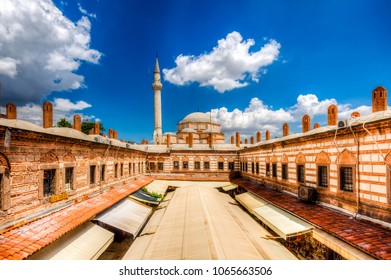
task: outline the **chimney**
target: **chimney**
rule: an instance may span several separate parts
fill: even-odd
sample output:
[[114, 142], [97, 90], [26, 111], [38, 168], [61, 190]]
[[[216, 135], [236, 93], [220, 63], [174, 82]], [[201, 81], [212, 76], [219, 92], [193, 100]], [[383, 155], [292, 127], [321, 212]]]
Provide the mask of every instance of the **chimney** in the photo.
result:
[[6, 118], [9, 119], [16, 119], [17, 117], [17, 109], [15, 105], [11, 102], [9, 102], [8, 104], [7, 102], [6, 109]]
[[270, 132], [268, 129], [266, 132], [266, 141], [270, 140]]
[[170, 141], [171, 141], [170, 136], [172, 135], [168, 134], [167, 135], [167, 141], [166, 145], [167, 143], [167, 148], [169, 148], [171, 144]]
[[310, 127], [311, 123], [310, 120], [310, 116], [308, 115], [304, 115], [302, 119], [302, 132], [304, 133], [310, 131]]
[[46, 128], [53, 127], [53, 107], [51, 103], [52, 102], [47, 101], [43, 103], [43, 108], [42, 106], [43, 112], [43, 127]]
[[254, 137], [252, 135], [250, 138], [250, 143], [253, 144], [254, 144]]
[[361, 115], [358, 111], [354, 111], [353, 113], [352, 111], [351, 117], [356, 117], [357, 118], [361, 116]]
[[257, 143], [261, 142], [261, 133], [259, 130], [256, 135], [256, 141]]
[[236, 132], [236, 146], [239, 147], [240, 147], [240, 133], [238, 132]]
[[338, 117], [338, 109], [336, 105], [334, 104], [333, 104], [328, 107], [328, 126], [333, 126], [337, 125]]
[[193, 133], [189, 133], [189, 148], [192, 148], [193, 146]]
[[314, 129], [320, 128], [320, 124], [319, 123], [315, 123], [314, 125]]
[[288, 123], [284, 123], [283, 126], [283, 137], [288, 136], [290, 132], [289, 125]]
[[81, 131], [81, 119], [80, 115], [76, 114], [77, 115], [74, 115], [73, 119], [74, 123], [73, 128], [79, 131]]
[[235, 143], [235, 139], [234, 136], [231, 136], [231, 144], [234, 144]]
[[108, 133], [109, 140], [110, 139], [114, 138], [113, 137], [113, 131], [110, 127]]
[[245, 144], [248, 144], [248, 140], [249, 139], [245, 138]]
[[94, 134], [99, 135], [100, 135], [100, 123], [97, 121], [95, 121], [94, 126]]
[[372, 91], [372, 113], [376, 112], [383, 111], [387, 110], [387, 91], [384, 87], [380, 86], [377, 87], [377, 88]]
[[209, 133], [209, 139], [208, 137], [209, 143], [209, 147], [212, 148], [213, 141], [213, 137], [212, 133]]
[[118, 131], [114, 130], [113, 133], [114, 133], [113, 137], [114, 139], [118, 139]]

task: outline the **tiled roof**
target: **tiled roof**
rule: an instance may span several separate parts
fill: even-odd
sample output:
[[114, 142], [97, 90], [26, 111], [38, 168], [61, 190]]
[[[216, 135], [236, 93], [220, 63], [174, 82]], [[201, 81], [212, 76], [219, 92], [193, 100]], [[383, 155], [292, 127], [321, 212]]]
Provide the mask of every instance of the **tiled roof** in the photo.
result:
[[286, 194], [278, 192], [252, 182], [242, 179], [234, 179], [232, 182], [290, 212], [312, 223], [328, 233], [338, 238], [378, 259], [391, 260], [391, 230], [382, 226], [368, 221], [355, 219], [349, 216], [318, 205], [303, 203], [296, 198]]
[[0, 260], [6, 259], [13, 260], [19, 260], [27, 258], [35, 252], [50, 244], [68, 232], [91, 219], [96, 215], [108, 208], [117, 202], [151, 182], [154, 178], [140, 178], [130, 183], [108, 191], [79, 203], [70, 206], [24, 225], [5, 232], [0, 235]]

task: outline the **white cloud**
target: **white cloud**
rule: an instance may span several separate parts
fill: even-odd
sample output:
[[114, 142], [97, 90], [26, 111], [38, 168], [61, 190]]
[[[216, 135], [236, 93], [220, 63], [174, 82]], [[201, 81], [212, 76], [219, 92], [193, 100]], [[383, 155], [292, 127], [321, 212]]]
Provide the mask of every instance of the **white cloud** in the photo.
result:
[[64, 16], [51, 0], [1, 0], [0, 6], [0, 80], [3, 86], [4, 99], [21, 104], [31, 103], [38, 103], [46, 96], [54, 91], [60, 91], [81, 88], [84, 84], [84, 76], [75, 73], [83, 61], [98, 64], [102, 54], [98, 51], [90, 48], [91, 36], [90, 38], [91, 23], [85, 15], [75, 23]]
[[[95, 116], [91, 115], [84, 115], [81, 111], [87, 108], [91, 107], [91, 105], [84, 101], [78, 101], [74, 103], [68, 99], [59, 98], [55, 98], [52, 102], [53, 106], [53, 125], [55, 125], [60, 119], [65, 117], [69, 122], [73, 123], [73, 117], [75, 114], [79, 114], [82, 120], [86, 119], [93, 120], [99, 120]], [[30, 102], [22, 106], [17, 106], [17, 118], [31, 122], [41, 126], [42, 124], [42, 105], [35, 104]], [[5, 107], [1, 107], [1, 111], [5, 113]]]
[[211, 86], [216, 90], [221, 93], [237, 88], [248, 86], [248, 80], [258, 82], [261, 73], [266, 73], [265, 67], [269, 65], [278, 58], [280, 45], [277, 41], [271, 40], [256, 52], [250, 52], [250, 48], [256, 44], [253, 39], [244, 40], [239, 32], [232, 32], [223, 39], [219, 40], [217, 45], [211, 52], [197, 56], [191, 55], [192, 56], [180, 55], [175, 59], [176, 67], [171, 69], [163, 69], [164, 76], [167, 81], [177, 85], [185, 85], [193, 82], [197, 82], [202, 86]]
[[78, 2], [78, 7], [80, 12], [83, 14], [93, 18], [97, 18], [96, 14], [90, 13], [88, 13], [88, 11], [86, 9], [82, 8], [81, 4], [79, 3]]
[[238, 130], [243, 137], [255, 136], [257, 131], [261, 131], [264, 139], [265, 131], [269, 130], [273, 136], [282, 136], [282, 126], [285, 122], [289, 124], [291, 133], [301, 132], [301, 125], [302, 117], [306, 114], [310, 115], [313, 124], [318, 121], [327, 125], [327, 108], [332, 104], [336, 104], [338, 108], [338, 116], [340, 120], [344, 119], [350, 116], [352, 112], [356, 111], [360, 112], [361, 116], [367, 115], [371, 113], [373, 107], [365, 105], [353, 108], [351, 104], [338, 104], [336, 99], [331, 99], [319, 100], [317, 96], [313, 94], [304, 94], [298, 96], [296, 104], [285, 109], [281, 108], [275, 111], [271, 106], [265, 104], [257, 98], [252, 98], [249, 104], [244, 110], [236, 109], [229, 111], [224, 107], [212, 110], [212, 116], [222, 126], [222, 130], [226, 135], [226, 140]]

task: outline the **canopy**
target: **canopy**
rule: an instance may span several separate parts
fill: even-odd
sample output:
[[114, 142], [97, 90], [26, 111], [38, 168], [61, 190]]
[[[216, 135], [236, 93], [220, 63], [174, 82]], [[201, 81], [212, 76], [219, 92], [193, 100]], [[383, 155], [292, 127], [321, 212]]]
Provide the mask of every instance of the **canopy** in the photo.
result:
[[247, 192], [236, 196], [235, 198], [252, 214], [256, 216], [259, 219], [282, 238], [287, 239], [288, 237], [307, 232], [313, 229], [313, 226], [306, 222], [287, 212], [251, 193]]
[[87, 222], [59, 239], [50, 245], [32, 255], [29, 259], [38, 260], [96, 260], [108, 247], [112, 243], [114, 238], [114, 234], [90, 222]]
[[151, 213], [153, 209], [129, 198], [127, 198], [118, 203], [114, 206], [104, 212], [96, 217], [95, 220], [99, 221], [106, 224], [122, 230], [131, 234], [135, 237]]
[[236, 189], [238, 186], [239, 185], [234, 184], [230, 184], [226, 186], [223, 186], [222, 188], [225, 192]]

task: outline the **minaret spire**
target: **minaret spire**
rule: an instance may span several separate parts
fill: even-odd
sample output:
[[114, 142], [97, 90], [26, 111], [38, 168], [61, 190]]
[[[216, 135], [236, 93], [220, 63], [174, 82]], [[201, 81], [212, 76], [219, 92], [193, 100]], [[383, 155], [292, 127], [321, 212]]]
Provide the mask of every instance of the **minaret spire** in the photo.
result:
[[154, 131], [153, 136], [154, 144], [160, 144], [163, 142], [162, 129], [162, 123], [161, 102], [161, 93], [162, 87], [160, 71], [158, 60], [158, 56], [156, 52], [156, 59], [154, 73], [154, 79], [152, 84], [152, 88], [154, 92]]

